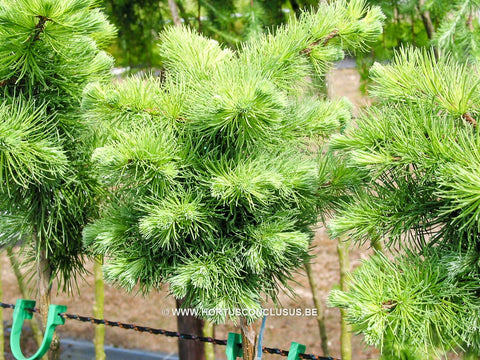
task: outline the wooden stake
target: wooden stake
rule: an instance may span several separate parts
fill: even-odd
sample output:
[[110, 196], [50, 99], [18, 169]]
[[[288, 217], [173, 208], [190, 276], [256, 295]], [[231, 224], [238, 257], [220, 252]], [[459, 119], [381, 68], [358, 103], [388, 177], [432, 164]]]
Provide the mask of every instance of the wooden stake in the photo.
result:
[[[179, 339], [178, 343], [179, 345], [179, 360], [205, 360], [205, 352], [204, 343], [196, 341], [186, 340]], [[197, 335], [197, 336], [203, 334], [203, 321], [191, 315], [181, 315], [181, 314], [177, 316], [177, 322], [178, 332], [183, 333]], [[182, 305], [183, 301], [177, 299], [176, 301], [178, 310]]]

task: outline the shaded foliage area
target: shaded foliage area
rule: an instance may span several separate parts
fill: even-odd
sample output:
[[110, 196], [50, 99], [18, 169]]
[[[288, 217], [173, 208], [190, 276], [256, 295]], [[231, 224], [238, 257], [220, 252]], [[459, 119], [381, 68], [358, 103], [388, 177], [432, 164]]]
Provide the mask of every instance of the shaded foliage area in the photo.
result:
[[460, 61], [477, 61], [480, 57], [479, 47], [480, 41], [478, 18], [478, 10], [480, 3], [474, 0], [447, 1], [443, 0], [426, 1], [420, 0], [397, 1], [369, 0], [370, 4], [380, 6], [387, 19], [384, 26], [384, 31], [377, 41], [367, 53], [358, 54], [356, 59], [360, 74], [365, 86], [368, 82], [368, 71], [375, 61], [383, 62], [390, 61], [396, 51], [403, 47], [412, 45], [416, 47], [434, 47], [437, 55], [441, 52], [445, 53], [450, 52]]
[[[199, 32], [231, 47], [236, 48], [242, 42], [266, 30], [286, 22], [290, 16], [300, 16], [302, 11], [317, 8], [318, 1], [308, 0], [303, 1], [295, 0], [268, 0], [197, 0], [193, 1], [179, 0], [174, 2], [183, 24], [193, 27]], [[103, 0], [103, 4], [110, 19], [118, 27], [118, 40], [115, 47], [111, 49], [119, 64], [144, 67], [160, 66], [160, 59], [153, 45], [160, 31], [166, 26], [173, 24], [171, 10], [167, 0], [160, 1], [150, 0]]]
[[156, 35], [162, 28], [164, 24], [164, 15], [157, 0], [138, 0], [134, 1], [124, 0], [104, 0], [105, 10], [111, 20], [116, 26], [118, 30], [117, 48], [111, 49], [120, 64], [150, 66], [158, 61], [154, 53], [152, 45], [156, 37]]

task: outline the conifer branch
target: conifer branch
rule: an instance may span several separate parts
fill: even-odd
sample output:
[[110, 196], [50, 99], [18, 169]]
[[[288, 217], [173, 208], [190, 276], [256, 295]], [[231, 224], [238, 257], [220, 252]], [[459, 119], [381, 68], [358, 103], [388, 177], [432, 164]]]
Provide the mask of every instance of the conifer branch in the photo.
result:
[[384, 309], [390, 312], [391, 311], [397, 306], [397, 301], [393, 300], [389, 300], [382, 303], [382, 309]]
[[154, 108], [147, 108], [143, 110], [146, 113], [153, 116], [161, 114], [166, 114], [164, 110], [163, 112], [160, 108], [156, 107]]
[[4, 87], [15, 83], [18, 79], [17, 77], [10, 77], [12, 78], [5, 79], [0, 81], [0, 87]]
[[35, 32], [34, 41], [36, 41], [40, 40], [40, 35], [43, 33], [47, 22], [52, 20], [45, 16], [40, 15], [34, 16], [40, 19], [35, 27]]
[[[379, 106], [349, 124], [342, 135], [334, 137], [330, 145], [344, 156], [349, 167], [362, 171], [363, 186], [358, 186], [350, 199], [340, 207], [337, 217], [330, 221], [330, 232], [335, 235], [345, 235], [357, 242], [385, 240], [386, 247], [401, 255], [391, 260], [379, 252], [352, 273], [349, 291], [332, 291], [329, 302], [347, 311], [354, 332], [363, 333], [368, 344], [379, 347], [384, 354], [391, 353], [391, 358], [425, 358], [416, 354], [430, 352], [440, 359], [439, 348], [442, 352], [460, 348], [479, 354], [470, 326], [478, 321], [478, 313], [465, 313], [464, 308], [475, 308], [478, 271], [478, 250], [474, 244], [478, 237], [479, 220], [478, 194], [480, 182], [475, 164], [478, 154], [478, 134], [464, 129], [477, 126], [476, 116], [480, 97], [474, 67], [443, 56], [436, 59], [433, 53], [412, 49], [401, 50], [391, 65], [375, 65], [372, 69], [373, 78], [378, 84], [373, 95], [379, 99]], [[417, 286], [422, 289], [422, 293], [411, 292]], [[459, 121], [466, 125], [458, 126]]]
[[466, 113], [462, 115], [462, 118], [472, 125], [475, 129], [477, 126], [477, 121], [468, 113]]
[[339, 30], [335, 30], [331, 32], [328, 36], [323, 39], [323, 44], [321, 45], [327, 45], [330, 40], [335, 37], [339, 35]]
[[338, 30], [334, 30], [324, 38], [317, 40], [314, 42], [308, 45], [306, 49], [305, 49], [300, 52], [303, 56], [304, 54], [309, 55], [314, 47], [321, 44], [322, 46], [326, 46], [331, 39], [339, 35], [339, 31]]
[[[53, 288], [63, 291], [74, 291], [78, 274], [84, 273], [84, 251], [81, 231], [90, 217], [97, 213], [100, 187], [90, 170], [89, 161], [95, 142], [95, 130], [88, 125], [92, 124], [80, 115], [80, 100], [86, 84], [95, 81], [105, 83], [109, 80], [113, 59], [100, 49], [99, 45], [107, 46], [115, 31], [101, 11], [92, 8], [92, 1], [75, 0], [64, 1], [35, 0], [31, 1], [1, 1], [0, 12], [0, 41], [2, 54], [0, 62], [0, 88], [5, 89], [0, 107], [0, 132], [3, 141], [0, 157], [0, 202], [2, 206], [2, 218], [9, 217], [10, 225], [0, 224], [0, 242], [4, 243], [11, 236], [16, 239], [20, 238], [31, 251], [28, 262], [37, 270], [37, 300], [45, 320]], [[55, 338], [49, 359], [58, 358], [59, 342]], [[49, 21], [55, 24], [55, 31], [49, 32]], [[4, 230], [12, 227], [16, 229], [15, 234]]]

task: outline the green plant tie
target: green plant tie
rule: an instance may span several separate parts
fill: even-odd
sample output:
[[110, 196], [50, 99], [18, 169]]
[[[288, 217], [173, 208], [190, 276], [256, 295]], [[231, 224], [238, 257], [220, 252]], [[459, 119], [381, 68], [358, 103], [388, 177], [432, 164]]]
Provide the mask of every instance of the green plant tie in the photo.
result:
[[300, 358], [300, 354], [302, 354], [305, 352], [306, 348], [306, 346], [305, 345], [294, 342], [292, 342], [290, 347], [287, 360], [299, 360]]
[[[283, 356], [287, 356], [287, 360], [314, 359], [319, 359], [335, 360], [330, 357], [324, 357], [305, 354], [306, 346], [292, 341], [289, 351], [273, 348], [269, 348], [263, 347], [259, 351], [267, 353], [280, 355]], [[226, 346], [226, 350], [227, 360], [235, 360], [239, 357], [243, 357], [242, 340], [241, 335], [236, 333], [229, 333], [227, 342]]]
[[236, 360], [238, 356], [239, 357], [243, 356], [243, 350], [241, 346], [242, 342], [242, 339], [240, 334], [234, 333], [229, 333], [227, 342], [226, 349], [227, 360]]
[[48, 351], [57, 325], [62, 325], [65, 323], [65, 319], [59, 314], [65, 313], [68, 308], [64, 305], [50, 305], [44, 337], [42, 343], [36, 353], [32, 356], [28, 358], [25, 357], [22, 352], [20, 342], [23, 324], [26, 319], [32, 319], [33, 314], [32, 310], [35, 306], [36, 302], [33, 300], [18, 299], [16, 303], [13, 315], [13, 319], [12, 330], [10, 338], [10, 345], [13, 356], [17, 360], [33, 360], [40, 359]]

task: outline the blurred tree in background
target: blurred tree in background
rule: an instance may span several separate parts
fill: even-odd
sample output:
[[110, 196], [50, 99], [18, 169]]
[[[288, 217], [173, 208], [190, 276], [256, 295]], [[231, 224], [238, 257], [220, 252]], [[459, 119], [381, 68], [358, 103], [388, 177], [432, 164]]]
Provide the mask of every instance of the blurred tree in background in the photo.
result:
[[[176, 7], [181, 23], [192, 26], [201, 33], [233, 48], [237, 48], [240, 43], [263, 31], [286, 22], [292, 16], [299, 16], [302, 11], [318, 7], [319, 1], [314, 0], [155, 0], [104, 0], [104, 6], [112, 22], [117, 26], [119, 33], [117, 44], [111, 50], [120, 65], [147, 67], [160, 66], [160, 60], [151, 45], [165, 25], [172, 24], [172, 6]], [[407, 44], [411, 44], [417, 47], [425, 47], [433, 45], [437, 48], [452, 51], [457, 58], [465, 60], [463, 53], [478, 54], [478, 30], [477, 11], [480, 5], [478, 0], [447, 1], [443, 0], [368, 0], [369, 5], [376, 5], [381, 7], [387, 19], [383, 33], [369, 51], [356, 57], [362, 79], [367, 80], [368, 70], [375, 61], [384, 61], [392, 59], [395, 50]]]
[[387, 19], [384, 25], [384, 31], [377, 41], [368, 52], [357, 56], [357, 64], [362, 80], [367, 81], [369, 69], [375, 61], [385, 62], [392, 59], [396, 50], [407, 45], [412, 45], [416, 47], [426, 47], [435, 46], [437, 57], [439, 51], [452, 52], [455, 58], [461, 61], [470, 60], [478, 58], [479, 28], [478, 17], [479, 1], [465, 0], [456, 1], [436, 0], [427, 1], [421, 0], [369, 0], [369, 4], [380, 6]]
[[130, 66], [149, 67], [161, 64], [160, 60], [151, 45], [155, 40], [158, 33], [167, 25], [174, 23], [175, 15], [172, 14], [172, 6], [176, 8], [181, 23], [195, 27], [199, 32], [231, 47], [236, 48], [240, 43], [265, 30], [270, 27], [279, 25], [287, 21], [289, 16], [294, 15], [299, 16], [302, 10], [307, 10], [318, 6], [318, 1], [314, 0], [216, 0], [124, 0], [103, 0], [104, 7], [111, 20], [118, 28], [118, 41], [111, 51], [116, 58], [119, 65]]
[[155, 34], [159, 32], [163, 25], [164, 13], [161, 9], [160, 4], [158, 0], [104, 0], [105, 10], [111, 20], [116, 26], [118, 30], [118, 37], [116, 45], [111, 50], [118, 62], [123, 65], [132, 65], [134, 64], [148, 66], [155, 63], [155, 59], [151, 44], [154, 42]]

